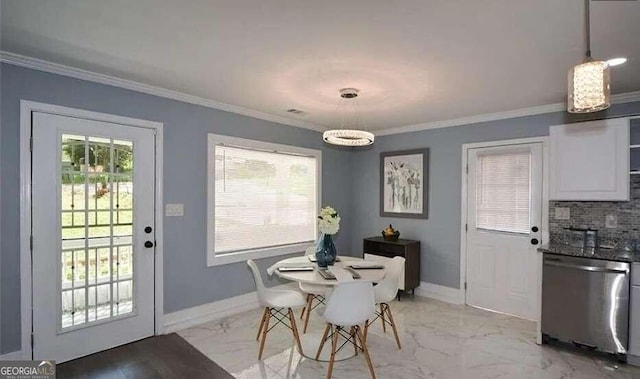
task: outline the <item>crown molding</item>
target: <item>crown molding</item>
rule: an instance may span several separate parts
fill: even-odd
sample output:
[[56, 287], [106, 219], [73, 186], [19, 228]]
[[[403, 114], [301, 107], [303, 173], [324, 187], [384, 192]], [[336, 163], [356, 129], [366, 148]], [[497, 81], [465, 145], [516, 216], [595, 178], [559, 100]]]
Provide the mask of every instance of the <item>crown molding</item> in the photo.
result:
[[0, 62], [65, 76], [112, 86], [165, 98], [229, 112], [281, 124], [322, 132], [328, 128], [317, 124], [264, 112], [249, 109], [208, 99], [134, 81], [98, 73], [51, 62], [5, 51], [0, 51]]
[[640, 101], [640, 91], [632, 91], [634, 92], [630, 92], [624, 93], [611, 95], [611, 102], [614, 104], [618, 104], [632, 102]]
[[[375, 132], [375, 136], [380, 136], [420, 131], [424, 130], [474, 124], [485, 122], [522, 117], [562, 111], [566, 111], [566, 103], [555, 103], [546, 105], [524, 108], [501, 112], [491, 113], [440, 121], [417, 124], [380, 130]], [[640, 101], [640, 91], [611, 95], [611, 104], [617, 104]]]
[[561, 102], [556, 104], [552, 104], [493, 113], [484, 114], [465, 117], [454, 119], [431, 122], [417, 124], [380, 130], [375, 136], [389, 135], [433, 129], [466, 125], [484, 122], [541, 114], [561, 111], [566, 109], [566, 105]]
[[[0, 50], [0, 62], [89, 81], [139, 92], [229, 112], [267, 121], [293, 126], [320, 132], [327, 130], [324, 126], [317, 124], [219, 102], [204, 98], [124, 79], [59, 64], [39, 59]], [[441, 128], [465, 125], [562, 111], [566, 109], [566, 103], [551, 104], [500, 112], [477, 115], [447, 120], [438, 121], [370, 131], [376, 136], [381, 136]], [[640, 91], [611, 95], [612, 104], [640, 101]]]

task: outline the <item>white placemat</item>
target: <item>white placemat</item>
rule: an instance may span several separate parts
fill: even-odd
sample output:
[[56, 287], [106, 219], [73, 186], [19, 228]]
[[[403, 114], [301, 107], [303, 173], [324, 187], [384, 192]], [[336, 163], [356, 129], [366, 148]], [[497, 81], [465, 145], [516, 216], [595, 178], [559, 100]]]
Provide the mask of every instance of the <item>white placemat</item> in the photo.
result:
[[384, 266], [384, 263], [376, 260], [359, 260], [361, 261], [353, 262], [349, 262], [349, 266], [350, 265], [361, 267], [367, 267]]
[[280, 261], [267, 268], [267, 275], [272, 276], [275, 270], [281, 267], [307, 267], [311, 265], [306, 255], [301, 257], [295, 257]]

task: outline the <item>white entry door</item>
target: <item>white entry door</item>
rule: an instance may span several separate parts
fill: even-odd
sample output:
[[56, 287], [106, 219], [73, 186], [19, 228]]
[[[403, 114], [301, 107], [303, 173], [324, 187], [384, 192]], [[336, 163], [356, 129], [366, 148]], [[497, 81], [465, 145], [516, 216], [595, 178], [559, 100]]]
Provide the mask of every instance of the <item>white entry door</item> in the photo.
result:
[[153, 335], [154, 331], [154, 259], [155, 139], [153, 130], [85, 119], [34, 112], [32, 116], [32, 224], [33, 246], [32, 254], [34, 359], [50, 359], [62, 362]]
[[538, 248], [541, 236], [542, 200], [542, 143], [533, 143], [468, 149], [467, 202], [467, 232], [466, 236], [467, 264], [466, 303], [470, 305], [534, 320], [538, 318], [537, 305]]

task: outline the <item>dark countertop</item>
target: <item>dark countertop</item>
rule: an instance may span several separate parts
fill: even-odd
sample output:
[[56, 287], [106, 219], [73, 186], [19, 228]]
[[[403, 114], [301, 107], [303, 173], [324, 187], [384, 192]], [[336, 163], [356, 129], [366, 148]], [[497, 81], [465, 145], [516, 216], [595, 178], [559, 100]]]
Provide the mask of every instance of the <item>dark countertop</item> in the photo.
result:
[[570, 256], [580, 257], [596, 259], [625, 262], [640, 262], [640, 254], [632, 252], [606, 248], [581, 248], [572, 246], [565, 244], [551, 242], [537, 249], [540, 252], [548, 254], [552, 254]]

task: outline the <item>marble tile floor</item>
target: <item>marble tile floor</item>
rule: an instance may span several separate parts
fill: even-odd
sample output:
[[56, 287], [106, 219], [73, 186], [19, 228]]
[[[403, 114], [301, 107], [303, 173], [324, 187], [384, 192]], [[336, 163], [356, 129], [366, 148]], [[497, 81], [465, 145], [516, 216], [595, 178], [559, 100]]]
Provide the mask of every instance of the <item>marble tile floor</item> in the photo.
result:
[[[401, 335], [402, 349], [397, 350], [390, 328], [385, 335], [379, 322], [370, 328], [367, 342], [378, 378], [441, 378], [445, 379], [476, 378], [640, 378], [640, 368], [618, 363], [601, 356], [588, 355], [549, 345], [539, 346], [535, 344], [536, 323], [465, 306], [453, 305], [430, 299], [405, 297], [399, 302], [392, 302], [391, 307]], [[295, 379], [322, 378], [326, 376], [327, 363], [319, 362], [303, 357], [294, 349], [290, 331], [281, 325], [269, 333], [262, 362], [257, 360], [258, 343], [254, 340], [262, 310], [256, 309], [236, 316], [183, 330], [179, 334], [204, 354], [238, 378], [270, 378]], [[357, 379], [370, 378], [363, 355], [335, 363], [333, 378]], [[322, 332], [324, 326], [320, 316], [313, 314], [308, 333]]]

